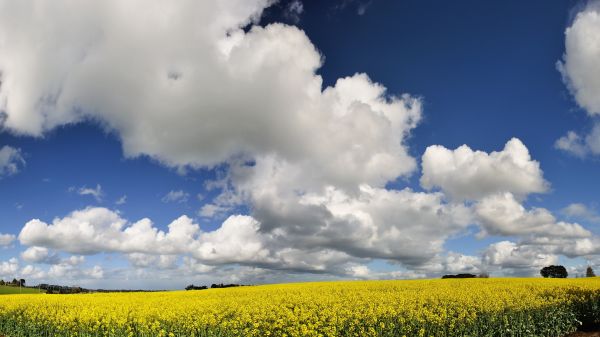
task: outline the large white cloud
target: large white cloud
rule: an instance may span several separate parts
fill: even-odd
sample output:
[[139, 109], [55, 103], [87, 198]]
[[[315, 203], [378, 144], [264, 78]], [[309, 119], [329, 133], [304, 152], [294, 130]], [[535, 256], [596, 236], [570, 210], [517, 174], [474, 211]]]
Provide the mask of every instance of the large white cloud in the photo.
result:
[[[126, 156], [149, 155], [170, 165], [214, 166], [240, 154], [255, 156], [275, 153], [289, 161], [311, 161], [322, 163], [319, 174], [331, 179], [367, 179], [381, 183], [412, 171], [416, 165], [400, 142], [420, 118], [420, 103], [411, 97], [386, 98], [384, 87], [373, 83], [363, 74], [339, 81], [335, 87], [322, 90], [322, 79], [314, 73], [321, 66], [321, 56], [303, 32], [295, 27], [275, 24], [264, 27], [254, 26], [246, 32], [240, 28], [256, 20], [271, 0], [188, 1], [171, 3], [135, 1], [123, 2], [82, 3], [64, 0], [48, 3], [29, 1], [0, 3], [0, 69], [2, 74], [1, 107], [6, 114], [5, 127], [19, 133], [38, 135], [55, 126], [87, 118], [95, 119], [120, 135]], [[57, 13], [72, 13], [67, 19]]]
[[507, 142], [502, 151], [488, 153], [481, 151], [474, 151], [465, 145], [453, 150], [437, 145], [428, 147], [422, 157], [423, 174], [421, 178], [421, 185], [427, 189], [439, 188], [455, 199], [468, 199], [475, 200], [499, 192], [510, 192], [521, 198], [533, 193], [542, 193], [548, 190], [549, 184], [544, 180], [542, 171], [538, 162], [532, 159], [527, 148], [519, 139], [514, 138]]
[[596, 3], [592, 3], [585, 9], [577, 14], [570, 27], [565, 30], [565, 49], [564, 60], [558, 63], [558, 66], [577, 103], [591, 115], [595, 115], [600, 114], [600, 74], [600, 8]]
[[[563, 77], [564, 81], [574, 97], [577, 104], [585, 110], [592, 117], [600, 115], [600, 4], [595, 1], [589, 3], [584, 9], [577, 14], [572, 23], [565, 31], [565, 52], [562, 60], [556, 64]], [[574, 131], [570, 131], [556, 141], [555, 147], [580, 157], [590, 154], [596, 155], [600, 154], [600, 125], [596, 121], [590, 132], [582, 135]]]

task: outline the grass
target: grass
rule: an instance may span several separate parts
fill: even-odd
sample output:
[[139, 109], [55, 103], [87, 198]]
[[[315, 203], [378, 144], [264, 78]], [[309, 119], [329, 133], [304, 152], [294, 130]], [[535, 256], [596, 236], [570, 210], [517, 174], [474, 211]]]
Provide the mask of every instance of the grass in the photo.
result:
[[44, 293], [44, 291], [41, 291], [36, 288], [22, 288], [10, 286], [0, 286], [0, 295], [19, 294], [33, 294]]

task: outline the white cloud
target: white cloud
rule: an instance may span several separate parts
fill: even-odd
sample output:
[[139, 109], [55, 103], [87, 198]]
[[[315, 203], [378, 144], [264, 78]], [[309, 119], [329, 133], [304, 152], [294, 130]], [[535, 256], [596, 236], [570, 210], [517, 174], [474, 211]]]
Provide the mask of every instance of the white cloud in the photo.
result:
[[[565, 53], [562, 60], [557, 63], [557, 68], [561, 73], [565, 83], [574, 97], [578, 105], [586, 111], [588, 115], [593, 117], [600, 115], [600, 47], [600, 6], [596, 0], [590, 3], [580, 12], [576, 16], [572, 23], [565, 31]], [[600, 124], [596, 121], [592, 129], [588, 134], [581, 136], [572, 130], [556, 141], [555, 147], [579, 157], [584, 157], [589, 154], [600, 155]]]
[[490, 245], [483, 254], [483, 263], [490, 268], [498, 268], [512, 274], [525, 274], [530, 275], [539, 274], [539, 269], [544, 266], [553, 265], [558, 263], [558, 255], [545, 253], [539, 246], [533, 246], [519, 245], [513, 242], [507, 241], [502, 241]]
[[453, 252], [449, 252], [446, 257], [444, 263], [444, 271], [450, 273], [480, 273], [482, 269], [481, 262], [481, 258], [476, 256], [471, 256]]
[[230, 208], [221, 206], [214, 204], [206, 204], [201, 207], [201, 208], [197, 214], [203, 217], [211, 218], [224, 213], [225, 212], [230, 210]]
[[19, 268], [19, 264], [18, 259], [14, 258], [12, 258], [7, 261], [4, 261], [0, 262], [0, 277], [6, 277], [13, 278], [18, 277], [17, 272]]
[[[95, 188], [89, 188], [85, 186], [81, 187], [77, 189], [77, 193], [84, 196], [88, 195], [93, 197], [97, 202], [101, 202], [104, 195], [104, 193], [100, 184], [97, 184]], [[73, 191], [76, 189], [74, 188], [73, 187], [68, 190]]]
[[[375, 181], [380, 184], [413, 171], [415, 163], [402, 144], [404, 138], [420, 119], [420, 101], [407, 96], [389, 97], [382, 86], [371, 82], [366, 75], [357, 75], [338, 81], [335, 87], [322, 89], [322, 79], [315, 73], [321, 65], [322, 57], [303, 32], [295, 27], [275, 24], [264, 27], [255, 26], [246, 32], [240, 28], [257, 19], [261, 12], [272, 1], [262, 0], [221, 2], [213, 1], [156, 4], [148, 8], [144, 2], [135, 1], [125, 4], [115, 1], [94, 5], [65, 1], [54, 2], [52, 6], [34, 2], [2, 2], [0, 24], [3, 85], [0, 97], [6, 116], [5, 126], [14, 132], [38, 135], [56, 126], [89, 117], [100, 121], [119, 135], [126, 156], [148, 155], [172, 166], [214, 166], [241, 154], [256, 157], [276, 153], [280, 159], [296, 163], [321, 162], [319, 175], [332, 179], [344, 172], [338, 179], [360, 178], [361, 182]], [[74, 13], [68, 18], [59, 19], [57, 13]], [[31, 13], [39, 13], [34, 26]], [[127, 15], [136, 8], [136, 16]]]
[[[317, 73], [324, 58], [300, 28], [279, 24], [257, 27], [258, 18], [272, 0], [219, 0], [149, 3], [139, 0], [89, 3], [60, 0], [46, 2], [0, 0], [0, 71], [2, 78], [0, 109], [6, 113], [3, 126], [14, 133], [40, 136], [57, 126], [92, 119], [120, 137], [125, 157], [148, 156], [176, 169], [225, 167], [226, 172], [215, 188], [222, 190], [218, 197], [207, 202], [199, 214], [210, 217], [243, 204], [250, 210], [250, 215], [231, 215], [216, 231], [206, 232], [185, 215], [172, 222], [167, 231], [160, 230], [147, 218], [132, 223], [107, 208], [85, 208], [48, 223], [34, 218], [25, 225], [18, 238], [22, 244], [74, 254], [123, 253], [136, 268], [174, 268], [179, 260], [196, 272], [213, 271], [222, 265], [239, 264], [242, 272], [255, 277], [268, 270], [363, 277], [373, 273], [364, 264], [373, 259], [386, 259], [415, 269], [433, 265], [438, 270], [478, 270], [474, 257], [454, 253], [443, 259], [445, 241], [480, 218], [487, 233], [546, 235], [576, 234], [580, 252], [588, 251], [587, 232], [575, 224], [561, 223], [544, 209], [525, 210], [518, 202], [531, 193], [545, 193], [549, 187], [537, 162], [531, 159], [528, 149], [517, 139], [510, 140], [502, 151], [486, 153], [464, 146], [452, 151], [440, 146], [429, 147], [423, 157], [422, 186], [428, 189], [441, 188], [441, 192], [422, 193], [409, 190], [385, 190], [386, 183], [413, 175], [418, 165], [407, 149], [406, 139], [422, 118], [421, 99], [391, 92], [362, 73], [339, 79], [328, 88]], [[64, 261], [49, 269], [48, 276], [93, 277], [104, 275], [102, 267], [83, 270]], [[190, 197], [185, 191], [169, 191], [163, 202], [186, 202]], [[102, 199], [100, 184], [94, 189], [79, 189], [79, 193]], [[461, 200], [479, 200], [477, 218]], [[517, 212], [504, 218], [503, 208]], [[514, 224], [524, 220], [525, 230]]]
[[431, 146], [427, 148], [422, 158], [423, 174], [420, 181], [422, 186], [427, 189], [439, 188], [453, 198], [458, 200], [465, 199], [476, 200], [500, 192], [510, 192], [519, 198], [523, 198], [532, 193], [542, 193], [548, 191], [549, 183], [544, 180], [542, 171], [538, 162], [532, 159], [527, 148], [520, 140], [514, 138], [507, 142], [502, 151], [488, 153], [480, 151], [474, 151], [465, 145], [453, 150], [437, 145]]
[[561, 210], [561, 212], [568, 217], [589, 221], [595, 223], [600, 223], [600, 216], [596, 210], [590, 208], [583, 204], [579, 203], [572, 203], [566, 207]]
[[[391, 210], [392, 204], [362, 211], [369, 214], [333, 214], [328, 201], [307, 205], [302, 195], [310, 195], [313, 201], [326, 197], [328, 187], [347, 197], [346, 203], [370, 208], [366, 201], [354, 200], [358, 195], [366, 199], [383, 195], [386, 182], [412, 174], [417, 167], [404, 142], [421, 118], [421, 100], [407, 95], [394, 95], [362, 73], [337, 80], [334, 86], [323, 88], [321, 77], [316, 74], [324, 59], [303, 32], [295, 27], [279, 24], [241, 29], [256, 21], [271, 0], [232, 0], [226, 3], [217, 0], [181, 3], [109, 2], [99, 5], [57, 0], [52, 6], [33, 2], [0, 2], [0, 69], [3, 79], [0, 101], [6, 114], [5, 127], [16, 133], [39, 135], [57, 126], [91, 118], [120, 136], [126, 157], [147, 155], [173, 167], [212, 167], [226, 163], [228, 191], [211, 204], [225, 209], [241, 202], [251, 207], [253, 221], [227, 219], [243, 233], [258, 235], [256, 244], [268, 242], [269, 259], [259, 261], [294, 268], [322, 269], [331, 262], [377, 255], [419, 263], [408, 249], [400, 250], [378, 236], [387, 233], [401, 239], [404, 225], [422, 239], [426, 234], [407, 222], [389, 225], [381, 222]], [[21, 242], [76, 253], [111, 251], [146, 253], [153, 246], [164, 236], [146, 218], [128, 226], [118, 215], [90, 208], [49, 224], [33, 219], [22, 229]], [[428, 255], [441, 248], [445, 236], [461, 227], [450, 219], [457, 208], [440, 204], [441, 195], [426, 196], [405, 191], [391, 197], [408, 200], [407, 214], [425, 223], [446, 221]], [[326, 236], [323, 243], [311, 244], [310, 232], [332, 235], [352, 228], [352, 221], [373, 236], [368, 242], [346, 249], [335, 238]], [[279, 232], [301, 239], [296, 247], [290, 239], [286, 250], [271, 237]], [[420, 203], [439, 211], [439, 215], [426, 211], [422, 220], [411, 207], [420, 207]], [[231, 258], [223, 248], [219, 259], [196, 253], [214, 262]], [[204, 235], [207, 244], [217, 245], [218, 233]], [[304, 261], [321, 250], [325, 260]], [[287, 215], [276, 210], [278, 203], [285, 204]], [[74, 13], [59, 21], [56, 13]], [[127, 240], [127, 232], [136, 232], [136, 240]], [[365, 193], [360, 185], [377, 192]], [[31, 13], [38, 13], [33, 26]], [[355, 237], [355, 233], [348, 233], [345, 240]]]
[[20, 149], [4, 145], [0, 150], [0, 178], [18, 173], [25, 164], [26, 163], [23, 157]]
[[69, 264], [59, 264], [55, 265], [52, 265], [46, 274], [46, 277], [52, 280], [60, 280], [64, 282], [65, 279], [78, 281], [82, 280], [93, 279], [102, 279], [104, 276], [104, 270], [101, 266], [97, 265], [91, 268], [86, 269], [75, 265]]
[[599, 6], [595, 3], [591, 3], [584, 10], [578, 13], [571, 25], [565, 32], [565, 53], [562, 61], [557, 62], [559, 70], [563, 76], [565, 82], [568, 86], [574, 96], [577, 103], [591, 115], [595, 115], [600, 114], [600, 47], [600, 15]]
[[147, 268], [151, 267], [161, 269], [173, 269], [177, 267], [178, 255], [155, 255], [139, 253], [132, 253], [127, 255], [127, 257], [132, 266], [136, 268]]
[[21, 255], [21, 258], [25, 261], [31, 263], [39, 263], [56, 264], [60, 262], [59, 257], [55, 254], [51, 254], [49, 250], [44, 247], [40, 247], [35, 246], [27, 248]]
[[600, 124], [596, 123], [588, 134], [582, 137], [574, 131], [570, 131], [564, 136], [558, 139], [555, 143], [555, 148], [571, 154], [579, 158], [583, 158], [589, 155], [596, 155], [600, 154]]
[[16, 237], [15, 235], [9, 234], [1, 234], [0, 232], [0, 247], [5, 247], [10, 245], [15, 241]]
[[580, 135], [573, 131], [569, 131], [566, 135], [560, 138], [556, 141], [554, 146], [558, 149], [564, 151], [573, 155], [577, 157], [582, 158], [588, 154], [589, 150], [586, 143], [582, 139]]
[[519, 203], [511, 193], [505, 193], [493, 195], [485, 198], [474, 206], [475, 213], [483, 228], [484, 233], [492, 235], [498, 235], [511, 236], [513, 235], [524, 236], [532, 235], [544, 237], [579, 238], [589, 237], [593, 234], [578, 224], [559, 221], [546, 209], [542, 208], [533, 208], [529, 211]]
[[131, 253], [135, 252], [155, 254], [159, 253], [174, 254], [185, 250], [188, 245], [192, 242], [195, 234], [200, 229], [188, 218], [183, 216], [169, 224], [169, 231], [165, 233], [152, 226], [152, 222], [148, 219], [143, 219], [130, 225], [116, 213], [105, 208], [87, 208], [83, 210], [73, 212], [63, 219], [56, 218], [51, 225], [36, 219], [27, 222], [19, 235], [19, 239], [22, 244], [29, 246], [39, 246], [63, 251], [71, 253], [88, 255], [103, 252], [118, 252]]
[[171, 190], [160, 200], [165, 203], [173, 202], [180, 203], [185, 203], [188, 201], [189, 197], [189, 193], [186, 192], [182, 190]]
[[32, 285], [31, 280], [35, 280], [37, 281], [42, 280], [46, 277], [47, 273], [45, 271], [38, 267], [32, 265], [28, 265], [24, 267], [23, 267], [20, 272], [19, 274], [27, 280], [27, 285]]

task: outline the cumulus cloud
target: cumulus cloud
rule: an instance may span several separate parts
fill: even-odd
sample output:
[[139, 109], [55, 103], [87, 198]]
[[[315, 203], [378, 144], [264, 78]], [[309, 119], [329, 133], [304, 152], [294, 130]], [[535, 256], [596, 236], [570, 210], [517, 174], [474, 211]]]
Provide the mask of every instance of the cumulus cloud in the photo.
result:
[[[0, 178], [18, 173], [25, 164], [26, 163], [23, 157], [20, 149], [5, 145], [0, 150]], [[1, 110], [1, 106], [0, 104], [0, 112]]]
[[584, 158], [589, 155], [596, 155], [600, 154], [600, 124], [596, 123], [587, 135], [582, 136], [573, 131], [569, 131], [566, 135], [558, 139], [555, 143], [555, 148], [580, 158]]
[[4, 261], [0, 262], [0, 277], [16, 277], [16, 274], [19, 268], [19, 263], [18, 259], [14, 258], [12, 258], [7, 261]]
[[221, 206], [216, 204], [204, 204], [198, 212], [198, 216], [199, 215], [203, 217], [211, 218], [224, 213], [230, 210], [230, 208]]
[[588, 221], [595, 223], [600, 223], [600, 216], [596, 210], [589, 207], [581, 203], [572, 203], [566, 207], [561, 210], [561, 213], [568, 217], [573, 218], [580, 219]]
[[76, 254], [88, 255], [103, 252], [144, 252], [174, 254], [183, 250], [191, 241], [199, 228], [187, 217], [183, 216], [169, 224], [169, 231], [165, 233], [154, 227], [149, 219], [142, 219], [130, 225], [117, 213], [105, 208], [87, 208], [82, 210], [76, 211], [61, 219], [57, 217], [51, 224], [35, 219], [30, 221], [24, 226], [19, 235], [20, 242], [25, 245], [50, 248]]
[[[487, 233], [546, 235], [547, 240], [569, 232], [579, 240], [590, 239], [579, 225], [559, 222], [543, 209], [525, 210], [519, 203], [529, 194], [546, 192], [549, 188], [537, 161], [532, 159], [527, 148], [517, 139], [510, 140], [502, 151], [487, 153], [463, 146], [453, 151], [437, 145], [428, 148], [423, 157], [422, 186], [430, 192], [385, 189], [388, 182], [412, 176], [418, 165], [409, 152], [406, 141], [423, 116], [421, 99], [388, 91], [363, 73], [338, 79], [327, 88], [317, 73], [324, 59], [302, 30], [282, 24], [256, 25], [263, 10], [274, 2], [270, 0], [219, 0], [148, 3], [140, 0], [87, 3], [62, 0], [47, 2], [0, 0], [0, 109], [4, 114], [2, 127], [14, 133], [39, 136], [60, 125], [92, 119], [120, 138], [125, 157], [147, 156], [176, 169], [224, 167], [225, 172], [215, 187], [221, 192], [200, 210], [200, 216], [210, 217], [247, 205], [248, 214], [228, 216], [218, 229], [207, 232], [186, 215], [174, 220], [164, 232], [147, 219], [131, 222], [107, 208], [86, 208], [48, 222], [36, 218], [26, 223], [19, 235], [20, 243], [29, 247], [28, 260], [43, 261], [43, 253], [33, 247], [84, 255], [106, 252], [125, 254], [136, 270], [158, 266], [164, 269], [176, 268], [179, 262], [197, 272], [216, 271], [220, 266], [233, 264], [255, 279], [265, 270], [364, 277], [375, 274], [365, 264], [373, 259], [384, 259], [420, 271], [406, 274], [422, 275], [421, 270], [476, 270], [480, 267], [473, 257], [457, 254], [444, 255], [444, 242], [479, 220]], [[61, 260], [48, 271], [49, 276], [96, 277], [105, 273], [100, 267], [85, 271]], [[185, 191], [170, 191], [162, 201], [181, 202], [190, 199]], [[103, 194], [100, 185], [93, 189], [79, 190], [100, 200]], [[462, 200], [481, 200], [473, 210]], [[503, 209], [517, 212], [506, 217]], [[514, 224], [523, 220], [525, 229]]]
[[545, 253], [543, 249], [537, 246], [520, 245], [510, 241], [502, 241], [490, 245], [483, 253], [482, 262], [489, 268], [496, 268], [508, 273], [518, 275], [532, 275], [538, 273], [540, 268], [546, 266], [558, 263], [558, 255]]
[[136, 268], [146, 268], [151, 267], [161, 269], [173, 269], [177, 267], [178, 255], [155, 255], [140, 253], [132, 253], [127, 255], [127, 257], [132, 266]]
[[102, 279], [104, 276], [104, 270], [101, 266], [97, 265], [91, 268], [82, 268], [69, 264], [58, 264], [56, 265], [52, 265], [48, 271], [46, 277], [52, 280], [62, 280], [67, 279], [71, 280], [92, 279]]
[[189, 197], [189, 193], [186, 192], [182, 190], [170, 190], [161, 200], [162, 202], [167, 203], [173, 202], [178, 203], [185, 203], [188, 201]]
[[25, 261], [31, 263], [39, 263], [56, 264], [60, 262], [60, 258], [55, 254], [51, 253], [47, 248], [43, 247], [38, 247], [35, 246], [27, 248], [21, 255], [21, 258]]
[[577, 103], [591, 115], [595, 115], [600, 114], [600, 74], [600, 41], [600, 7], [595, 3], [591, 3], [585, 9], [577, 14], [570, 27], [565, 30], [565, 53], [562, 61], [557, 62], [558, 68], [562, 75], [565, 82], [568, 86], [574, 96]]
[[15, 235], [9, 234], [1, 234], [0, 232], [0, 247], [5, 247], [10, 245], [15, 241], [16, 237]]
[[22, 268], [19, 274], [27, 280], [28, 280], [28, 284], [31, 284], [30, 280], [39, 280], [37, 281], [44, 279], [47, 275], [47, 273], [39, 267], [31, 265], [26, 265], [26, 266]]
[[[333, 87], [322, 89], [322, 79], [314, 73], [321, 65], [321, 56], [303, 32], [295, 27], [275, 24], [264, 27], [254, 26], [246, 32], [241, 28], [254, 21], [271, 1], [262, 0], [244, 1], [238, 0], [224, 5], [217, 1], [154, 4], [151, 9], [139, 11], [134, 18], [126, 14], [135, 8], [147, 8], [143, 2], [122, 3], [114, 0], [100, 6], [61, 1], [49, 5], [35, 2], [2, 2], [0, 63], [3, 79], [0, 101], [6, 114], [5, 127], [19, 133], [39, 135], [55, 126], [88, 118], [99, 120], [120, 136], [126, 156], [148, 155], [172, 166], [214, 166], [241, 154], [256, 156], [276, 153], [284, 160], [324, 162], [321, 174], [333, 178], [340, 172], [349, 172], [340, 179], [353, 175], [382, 182], [413, 171], [415, 164], [402, 144], [403, 137], [420, 120], [420, 101], [407, 96], [389, 97], [382, 86], [371, 82], [366, 75], [358, 75], [341, 80]], [[59, 12], [77, 13], [66, 19], [57, 20]], [[35, 19], [40, 25], [28, 24], [33, 18], [31, 13], [40, 13]]]
[[427, 189], [439, 188], [453, 198], [460, 200], [464, 199], [475, 200], [500, 192], [510, 192], [521, 199], [532, 193], [542, 193], [548, 190], [549, 184], [543, 177], [543, 173], [538, 162], [532, 159], [527, 148], [519, 139], [514, 138], [507, 142], [502, 151], [488, 153], [481, 151], [474, 151], [465, 145], [453, 150], [437, 145], [428, 147], [422, 157], [423, 174], [420, 181], [422, 186]]
[[475, 213], [483, 228], [484, 233], [494, 235], [499, 235], [510, 236], [515, 235], [522, 236], [533, 235], [545, 237], [578, 238], [591, 237], [591, 233], [578, 224], [559, 221], [553, 216], [551, 212], [543, 208], [533, 208], [529, 211], [519, 203], [511, 193], [507, 192], [506, 193], [493, 195], [485, 198], [475, 206]]
[[[600, 48], [598, 48], [600, 41], [600, 6], [597, 1], [588, 4], [583, 10], [578, 13], [572, 23], [565, 31], [565, 52], [562, 60], [557, 63], [557, 67], [562, 75], [563, 79], [579, 106], [585, 110], [589, 116], [594, 117], [600, 115]], [[579, 157], [584, 157], [589, 154], [596, 155], [600, 154], [600, 127], [597, 120], [589, 134], [580, 135], [572, 130], [556, 141], [555, 147]]]

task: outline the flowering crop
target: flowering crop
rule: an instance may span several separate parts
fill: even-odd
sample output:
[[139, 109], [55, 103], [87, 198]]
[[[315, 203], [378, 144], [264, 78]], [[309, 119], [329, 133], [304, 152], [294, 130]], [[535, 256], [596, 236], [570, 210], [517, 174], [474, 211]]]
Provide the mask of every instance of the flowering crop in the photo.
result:
[[249, 336], [464, 336], [561, 336], [576, 329], [582, 320], [598, 323], [600, 316], [600, 278], [584, 279], [487, 279], [333, 282], [274, 285], [182, 292], [92, 294], [76, 295], [8, 295], [0, 297], [0, 333], [10, 337], [49, 336], [116, 336], [138, 337]]

